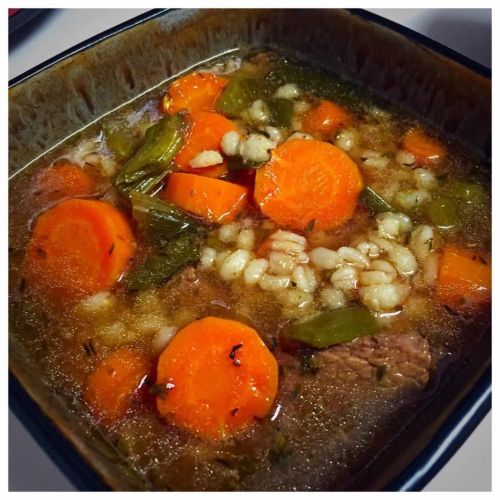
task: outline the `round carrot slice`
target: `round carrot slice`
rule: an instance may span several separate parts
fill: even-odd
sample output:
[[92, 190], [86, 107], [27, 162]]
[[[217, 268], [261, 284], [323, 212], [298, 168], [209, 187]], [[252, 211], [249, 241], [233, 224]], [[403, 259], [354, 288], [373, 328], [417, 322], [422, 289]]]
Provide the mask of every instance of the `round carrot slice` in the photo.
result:
[[88, 377], [84, 391], [84, 398], [99, 422], [105, 425], [111, 425], [122, 417], [129, 408], [137, 391], [141, 387], [150, 371], [150, 362], [143, 354], [136, 349], [125, 347], [113, 352], [103, 359], [92, 373]]
[[189, 112], [210, 111], [215, 109], [215, 103], [225, 87], [228, 83], [227, 79], [221, 76], [211, 73], [191, 73], [178, 79], [168, 86], [168, 91], [162, 101], [162, 108], [165, 113], [176, 113], [183, 110], [187, 110]]
[[[175, 157], [175, 164], [182, 170], [186, 172], [199, 174], [203, 175], [205, 168], [194, 168], [190, 167], [189, 162], [195, 158], [200, 153], [207, 151], [221, 151], [221, 140], [226, 133], [232, 131], [237, 131], [237, 127], [233, 122], [222, 115], [214, 112], [201, 112], [192, 115], [188, 119], [188, 126], [189, 126], [184, 145]], [[205, 167], [208, 169], [214, 170], [214, 167]]]
[[205, 438], [219, 439], [233, 435], [257, 418], [262, 418], [269, 412], [277, 392], [278, 376], [278, 366], [276, 360], [254, 329], [236, 321], [211, 317], [207, 317], [190, 324], [178, 332], [159, 358], [157, 372], [157, 384], [163, 384], [166, 389], [166, 395], [157, 397], [157, 407], [160, 413], [176, 425]]
[[96, 187], [96, 183], [94, 177], [86, 170], [76, 165], [66, 162], [56, 163], [39, 171], [34, 177], [34, 182], [32, 192], [38, 204], [44, 205], [44, 204], [57, 202], [67, 198], [71, 198], [81, 196], [87, 196], [93, 193]]
[[111, 288], [118, 280], [127, 267], [136, 247], [129, 224], [121, 212], [109, 204], [101, 201], [78, 199], [65, 200], [41, 215], [37, 221], [27, 248], [25, 265], [28, 284], [52, 296], [65, 299], [78, 298]]
[[333, 136], [341, 126], [347, 125], [352, 122], [352, 117], [345, 109], [330, 101], [326, 100], [321, 100], [317, 106], [306, 112], [302, 120], [302, 130], [310, 134], [318, 136]]
[[255, 185], [255, 199], [264, 214], [278, 224], [299, 231], [311, 226], [315, 229], [324, 230], [331, 229], [344, 223], [353, 215], [363, 184], [361, 176], [355, 163], [340, 149], [327, 143], [313, 140], [295, 139], [281, 145], [273, 151], [271, 159], [267, 164], [257, 170]]
[[403, 149], [411, 153], [415, 156], [417, 163], [424, 165], [434, 165], [442, 161], [446, 155], [446, 148], [436, 140], [428, 136], [420, 130], [412, 127], [404, 136], [402, 144]]

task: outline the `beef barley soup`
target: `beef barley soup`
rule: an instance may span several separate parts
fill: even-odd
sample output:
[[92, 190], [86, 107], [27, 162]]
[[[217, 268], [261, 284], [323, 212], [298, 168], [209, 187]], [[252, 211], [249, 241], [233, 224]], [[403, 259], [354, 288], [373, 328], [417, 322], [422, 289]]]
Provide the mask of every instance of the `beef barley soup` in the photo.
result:
[[10, 185], [10, 319], [12, 335], [23, 345], [34, 371], [94, 427], [98, 428], [149, 490], [314, 490], [369, 462], [371, 445], [379, 436], [394, 434], [404, 423], [396, 418], [397, 412], [427, 395], [443, 364], [458, 357], [464, 345], [477, 342], [477, 327], [489, 324], [491, 293], [490, 186], [479, 160], [423, 124], [341, 79], [275, 53], [254, 52], [195, 69], [107, 117], [15, 177]]

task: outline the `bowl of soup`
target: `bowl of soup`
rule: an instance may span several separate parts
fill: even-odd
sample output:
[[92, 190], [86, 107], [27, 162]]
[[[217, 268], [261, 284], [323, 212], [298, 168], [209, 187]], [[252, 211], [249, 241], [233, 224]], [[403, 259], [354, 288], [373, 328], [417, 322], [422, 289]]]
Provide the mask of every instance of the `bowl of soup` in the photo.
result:
[[[10, 137], [12, 177], [9, 184], [10, 367], [18, 382], [111, 488], [139, 490], [306, 490], [387, 488], [432, 440], [488, 368], [491, 301], [491, 194], [488, 161], [488, 81], [484, 77], [352, 12], [324, 11], [320, 21], [314, 11], [229, 11], [179, 11], [148, 14], [132, 27], [56, 63], [10, 87]], [[318, 24], [307, 34], [295, 30], [287, 47], [283, 38], [298, 21]], [[318, 47], [333, 30], [336, 34], [328, 48]], [[380, 55], [399, 46], [393, 62]], [[474, 109], [463, 107], [474, 98]]]

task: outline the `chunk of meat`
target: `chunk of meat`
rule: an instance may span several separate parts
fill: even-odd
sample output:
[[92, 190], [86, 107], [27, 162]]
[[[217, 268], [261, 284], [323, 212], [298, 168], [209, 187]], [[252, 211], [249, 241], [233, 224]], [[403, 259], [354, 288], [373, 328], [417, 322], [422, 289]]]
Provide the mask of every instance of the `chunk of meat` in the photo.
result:
[[321, 351], [316, 354], [316, 365], [319, 369], [336, 378], [345, 381], [360, 381], [381, 383], [388, 386], [412, 387], [422, 389], [429, 380], [429, 371], [431, 360], [429, 345], [426, 339], [416, 333], [402, 333], [400, 334], [382, 334], [361, 338], [354, 341], [335, 346], [327, 350]]

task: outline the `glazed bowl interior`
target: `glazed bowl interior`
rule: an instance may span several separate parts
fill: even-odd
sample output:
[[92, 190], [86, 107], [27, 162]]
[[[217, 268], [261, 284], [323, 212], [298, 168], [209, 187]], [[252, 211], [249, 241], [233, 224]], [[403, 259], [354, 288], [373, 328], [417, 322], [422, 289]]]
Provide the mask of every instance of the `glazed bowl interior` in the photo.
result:
[[[491, 84], [489, 79], [436, 52], [358, 14], [341, 10], [177, 10], [152, 13], [113, 35], [108, 34], [53, 64], [18, 80], [9, 90], [9, 171], [14, 175], [59, 143], [120, 106], [159, 86], [169, 78], [203, 61], [240, 49], [267, 48], [306, 59], [361, 85], [455, 139], [488, 162], [491, 146]], [[349, 481], [342, 484], [325, 484], [325, 488], [371, 490], [384, 488], [410, 464], [433, 438], [440, 427], [488, 368], [490, 361], [490, 334], [478, 334], [478, 343], [456, 363], [447, 367], [415, 407], [404, 409], [405, 423], [392, 437], [382, 436], [374, 444], [372, 459], [351, 472]], [[11, 371], [24, 389], [89, 464], [96, 470], [110, 488], [121, 490], [148, 489], [146, 485], [128, 469], [115, 450], [62, 399], [43, 383], [35, 367], [25, 362], [25, 352], [12, 334], [9, 347]]]

